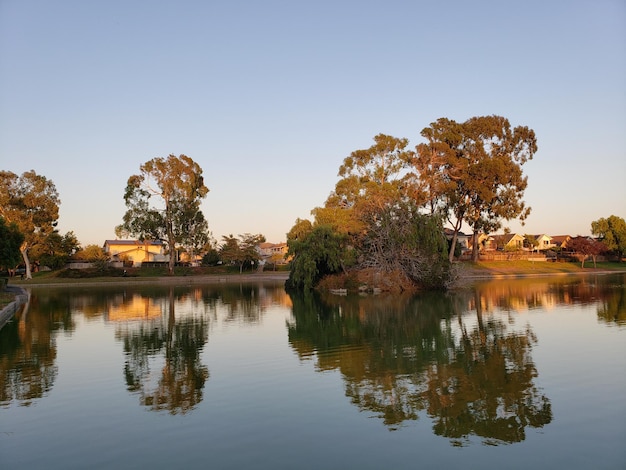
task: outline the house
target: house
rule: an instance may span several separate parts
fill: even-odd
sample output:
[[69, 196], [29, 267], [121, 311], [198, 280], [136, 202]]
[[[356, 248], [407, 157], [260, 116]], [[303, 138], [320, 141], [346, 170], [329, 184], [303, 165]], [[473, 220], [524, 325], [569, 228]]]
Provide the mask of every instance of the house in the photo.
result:
[[500, 251], [517, 251], [523, 249], [525, 239], [522, 235], [514, 233], [509, 233], [505, 234], [500, 234], [492, 236], [496, 249]]
[[[482, 233], [478, 235], [478, 245], [479, 251], [492, 251], [496, 250], [496, 245], [495, 241], [494, 236]], [[474, 234], [468, 238], [468, 243], [469, 251], [473, 249]]]
[[542, 251], [547, 250], [555, 246], [553, 242], [553, 238], [550, 236], [545, 234], [541, 234], [539, 235], [533, 235], [533, 236], [537, 243], [536, 248], [537, 250]]
[[136, 240], [106, 240], [103, 247], [104, 251], [109, 257], [110, 262], [138, 266], [145, 262], [160, 262], [165, 263], [169, 261], [169, 256], [165, 254], [165, 246], [163, 242], [159, 240], [153, 241], [146, 240], [142, 241]]
[[257, 246], [257, 250], [261, 258], [262, 262], [269, 262], [279, 264], [284, 264], [288, 261], [285, 258], [288, 250], [288, 246], [286, 242], [274, 244], [274, 243], [263, 242]]
[[[470, 240], [470, 236], [460, 231], [457, 234], [456, 245], [461, 248], [461, 253], [471, 249]], [[449, 228], [444, 228], [444, 233], [447, 239], [451, 242], [455, 231]]]
[[567, 235], [559, 235], [551, 237], [552, 245], [555, 249], [556, 248], [563, 250], [567, 249], [568, 242], [571, 240], [571, 236]]

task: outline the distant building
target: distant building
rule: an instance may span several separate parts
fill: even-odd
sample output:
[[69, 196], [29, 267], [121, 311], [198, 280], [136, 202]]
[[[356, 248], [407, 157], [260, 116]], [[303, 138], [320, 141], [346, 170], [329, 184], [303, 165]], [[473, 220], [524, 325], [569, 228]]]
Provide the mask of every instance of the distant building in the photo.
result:
[[492, 237], [495, 249], [503, 251], [514, 250], [522, 250], [523, 248], [525, 239], [522, 235], [514, 233], [507, 233], [509, 234], [493, 235]]
[[273, 243], [263, 242], [257, 246], [257, 250], [261, 258], [261, 262], [269, 262], [277, 264], [287, 264], [285, 257], [288, 251], [288, 247], [287, 243]]
[[533, 235], [533, 236], [537, 242], [537, 244], [536, 249], [540, 251], [548, 250], [549, 249], [553, 247], [554, 247], [553, 239], [554, 238], [550, 236], [545, 234], [541, 234], [539, 235]]
[[169, 256], [165, 254], [165, 246], [163, 242], [159, 240], [153, 241], [146, 240], [142, 241], [136, 240], [106, 240], [103, 247], [104, 251], [109, 257], [110, 262], [114, 264], [116, 263], [125, 264], [132, 263], [133, 266], [140, 266], [145, 262], [160, 262], [165, 263], [169, 261]]
[[[460, 231], [457, 234], [456, 245], [461, 248], [461, 253], [471, 249], [469, 242], [471, 237]], [[444, 233], [447, 239], [450, 241], [452, 240], [454, 234], [454, 230], [448, 228], [444, 228]]]
[[571, 236], [567, 235], [559, 235], [555, 236], [551, 236], [553, 247], [558, 248], [562, 250], [566, 250], [568, 247], [568, 243], [571, 239]]

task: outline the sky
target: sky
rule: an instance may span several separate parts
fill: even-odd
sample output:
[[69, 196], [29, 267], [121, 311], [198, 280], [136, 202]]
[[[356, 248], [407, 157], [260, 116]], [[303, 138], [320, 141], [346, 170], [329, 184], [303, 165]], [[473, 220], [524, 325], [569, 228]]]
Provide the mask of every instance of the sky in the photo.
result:
[[410, 148], [424, 141], [419, 132], [442, 116], [461, 122], [473, 116], [500, 115], [536, 131], [539, 151], [523, 168], [529, 182], [523, 200], [533, 209], [524, 226], [513, 220], [503, 225], [520, 234], [589, 235], [592, 221], [612, 215], [626, 218], [626, 4], [625, 0], [432, 1], [358, 0], [275, 1], [43, 0], [0, 0], [0, 169], [20, 174], [31, 169], [53, 181], [61, 199], [58, 229], [62, 235], [72, 230], [83, 246], [115, 238], [114, 230], [127, 210], [122, 196], [129, 176], [139, 173], [140, 165], [156, 157], [185, 154], [200, 164], [209, 192], [201, 207], [216, 241], [226, 235], [263, 234], [270, 243], [282, 242], [297, 219], [311, 219], [311, 209], [322, 206], [337, 182], [340, 164], [354, 150], [370, 148], [379, 133], [410, 139]]

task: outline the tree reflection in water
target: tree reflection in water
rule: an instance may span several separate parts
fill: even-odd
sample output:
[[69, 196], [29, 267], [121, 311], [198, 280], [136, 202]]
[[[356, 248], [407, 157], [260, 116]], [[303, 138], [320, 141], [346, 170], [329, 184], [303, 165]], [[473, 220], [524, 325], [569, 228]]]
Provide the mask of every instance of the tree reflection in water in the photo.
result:
[[22, 306], [22, 310], [16, 313], [14, 321], [10, 322], [1, 329], [0, 352], [0, 406], [7, 405], [14, 400], [19, 401], [21, 406], [30, 406], [34, 400], [41, 398], [51, 390], [58, 373], [56, 362], [57, 351], [54, 333], [58, 330], [71, 332], [74, 327], [66, 297], [43, 295], [35, 298], [31, 298], [30, 302]]
[[[208, 368], [200, 362], [200, 353], [208, 339], [208, 322], [203, 315], [187, 317], [176, 320], [176, 303], [185, 300], [175, 297], [174, 288], [169, 288], [168, 298], [160, 298], [166, 314], [150, 322], [143, 321], [133, 327], [118, 330], [116, 336], [123, 341], [126, 358], [124, 373], [128, 390], [139, 395], [141, 404], [154, 411], [167, 411], [171, 414], [187, 413], [202, 401], [202, 394], [205, 382], [209, 376]], [[160, 367], [160, 373], [152, 374], [155, 363]], [[155, 298], [145, 298], [149, 301], [159, 303]]]
[[[163, 298], [163, 291], [145, 292], [137, 298], [128, 298], [120, 305], [116, 305], [116, 314], [124, 317], [123, 303], [127, 304], [132, 312], [139, 311], [143, 316], [140, 321], [120, 323], [115, 336], [123, 342], [126, 357], [124, 374], [128, 390], [139, 395], [141, 404], [153, 411], [166, 411], [172, 414], [184, 414], [192, 410], [202, 401], [204, 385], [209, 376], [208, 368], [200, 362], [200, 355], [208, 339], [210, 319], [216, 319], [218, 311], [224, 322], [258, 323], [265, 309], [265, 302], [272, 302], [266, 297], [278, 289], [267, 289], [257, 285], [230, 284], [219, 286], [211, 286], [189, 290], [184, 288], [169, 288], [167, 296]], [[178, 319], [177, 311], [184, 313]]]
[[550, 402], [533, 383], [537, 371], [531, 356], [532, 345], [537, 341], [529, 327], [522, 331], [508, 331], [508, 325], [493, 315], [485, 319], [481, 308], [469, 310], [472, 305], [484, 305], [484, 300], [469, 291], [452, 295], [426, 294], [414, 296], [374, 297], [326, 297], [292, 294], [294, 321], [288, 325], [290, 343], [302, 358], [315, 358], [319, 370], [339, 369], [345, 381], [346, 394], [360, 410], [369, 412], [380, 418], [390, 430], [395, 430], [409, 420], [417, 420], [424, 412], [434, 421], [433, 432], [448, 438], [456, 445], [463, 445], [476, 435], [489, 444], [520, 442], [525, 439], [525, 427], [540, 427], [552, 421]]

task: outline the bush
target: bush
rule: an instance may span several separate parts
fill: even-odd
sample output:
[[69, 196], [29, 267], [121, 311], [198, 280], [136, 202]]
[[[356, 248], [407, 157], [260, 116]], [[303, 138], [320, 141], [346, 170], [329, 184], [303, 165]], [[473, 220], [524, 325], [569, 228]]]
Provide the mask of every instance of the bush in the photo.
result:
[[56, 276], [62, 278], [75, 279], [103, 277], [121, 277], [128, 276], [128, 274], [125, 270], [117, 268], [107, 267], [103, 269], [92, 268], [84, 269], [62, 269]]

